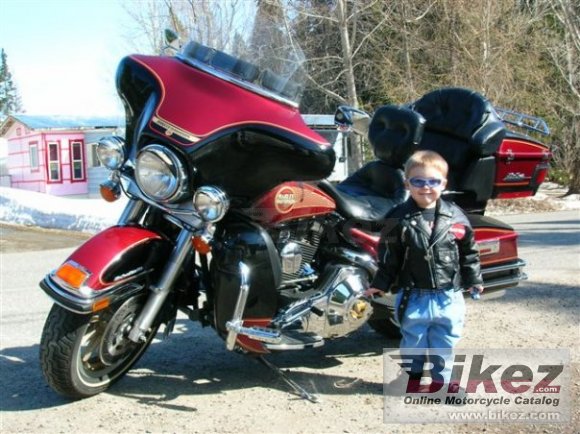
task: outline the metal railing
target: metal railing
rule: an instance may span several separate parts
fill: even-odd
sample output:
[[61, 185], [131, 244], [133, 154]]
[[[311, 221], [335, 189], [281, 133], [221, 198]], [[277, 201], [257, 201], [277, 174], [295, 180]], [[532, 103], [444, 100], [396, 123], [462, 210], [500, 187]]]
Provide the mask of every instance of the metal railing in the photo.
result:
[[495, 107], [497, 114], [504, 123], [516, 126], [525, 130], [541, 134], [547, 136], [550, 134], [550, 130], [546, 122], [541, 118], [505, 109]]

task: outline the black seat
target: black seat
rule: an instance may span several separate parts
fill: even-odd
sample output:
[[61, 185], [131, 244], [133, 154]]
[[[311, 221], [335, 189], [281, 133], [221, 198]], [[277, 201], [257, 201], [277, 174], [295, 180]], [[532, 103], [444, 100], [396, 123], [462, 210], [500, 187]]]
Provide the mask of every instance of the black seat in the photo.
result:
[[416, 148], [421, 137], [425, 120], [417, 113], [409, 109], [392, 105], [380, 107], [373, 117], [369, 126], [369, 140], [378, 159], [367, 164], [340, 183], [335, 187], [327, 183], [320, 186], [336, 200], [338, 209], [343, 215], [361, 222], [373, 222], [381, 219], [396, 205], [406, 200], [409, 195], [404, 185], [404, 175], [401, 169], [404, 162]]
[[383, 219], [387, 212], [400, 202], [399, 200], [374, 195], [364, 196], [360, 195], [355, 197], [348, 194], [340, 190], [327, 180], [323, 180], [318, 184], [320, 188], [334, 199], [338, 210], [341, 215], [354, 222], [367, 223], [372, 223], [377, 222]]

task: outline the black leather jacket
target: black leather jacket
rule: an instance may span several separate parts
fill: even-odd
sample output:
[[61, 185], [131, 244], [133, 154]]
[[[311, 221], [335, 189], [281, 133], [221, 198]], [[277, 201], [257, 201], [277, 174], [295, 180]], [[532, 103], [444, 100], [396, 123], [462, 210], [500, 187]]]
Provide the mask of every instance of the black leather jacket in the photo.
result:
[[463, 211], [455, 205], [442, 200], [437, 201], [435, 223], [432, 232], [422, 216], [421, 210], [411, 198], [392, 210], [386, 217], [378, 249], [379, 270], [370, 286], [387, 292], [393, 284], [395, 291], [399, 288], [441, 289], [456, 288], [467, 288], [483, 284], [480, 268], [479, 254], [475, 244], [473, 231]]

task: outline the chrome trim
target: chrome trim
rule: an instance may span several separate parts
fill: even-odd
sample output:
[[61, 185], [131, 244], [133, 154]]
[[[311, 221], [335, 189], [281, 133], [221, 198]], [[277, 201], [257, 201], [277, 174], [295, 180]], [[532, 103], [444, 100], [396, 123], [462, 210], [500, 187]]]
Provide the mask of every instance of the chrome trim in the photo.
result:
[[[176, 154], [166, 147], [159, 144], [151, 144], [140, 150], [136, 158], [135, 171], [135, 181], [143, 193], [148, 197], [149, 196], [141, 186], [138, 180], [139, 158], [146, 153], [151, 153], [164, 162], [169, 168], [174, 168], [176, 173], [174, 174], [177, 184], [174, 190], [167, 197], [159, 198], [149, 197], [153, 200], [164, 202], [171, 202], [183, 196], [188, 191], [189, 179], [186, 168], [180, 158]], [[171, 161], [171, 166], [167, 164], [167, 160]]]
[[[116, 286], [95, 294], [95, 296], [90, 298], [83, 297], [65, 288], [61, 287], [58, 283], [54, 281], [50, 273], [40, 282], [40, 286], [45, 292], [55, 303], [72, 312], [80, 314], [87, 314], [92, 313], [92, 306], [96, 303], [106, 298], [110, 298], [110, 305], [118, 301], [142, 290], [144, 286], [129, 282], [125, 282]], [[122, 290], [122, 294], [116, 294]]]
[[508, 271], [517, 269], [521, 269], [527, 265], [526, 261], [522, 260], [523, 259], [518, 259], [515, 263], [500, 265], [492, 267], [486, 268], [482, 268], [481, 272], [482, 272], [483, 275], [497, 272]]
[[290, 285], [303, 282], [312, 282], [317, 280], [319, 276], [317, 275], [319, 274], [312, 274], [314, 275], [306, 276], [306, 277], [289, 280], [283, 281], [279, 288], [283, 288], [289, 285]]
[[501, 286], [516, 286], [519, 282], [524, 281], [529, 279], [526, 273], [522, 273], [515, 276], [497, 280], [493, 280], [487, 283], [484, 282], [485, 286], [485, 289], [489, 289]]
[[188, 57], [178, 52], [175, 57], [187, 64], [225, 81], [232, 83], [252, 92], [285, 104], [295, 108], [299, 108], [299, 103], [293, 101], [285, 98], [273, 92], [259, 86], [236, 78], [204, 63]]
[[[125, 188], [128, 196], [134, 199], [136, 198], [152, 206], [161, 210], [165, 213], [171, 215], [187, 225], [197, 230], [202, 229], [207, 225], [196, 212], [191, 201], [180, 202], [174, 209], [170, 204], [163, 204], [149, 198], [139, 189], [135, 181], [127, 175], [123, 174], [123, 178], [127, 184]], [[192, 208], [183, 208], [184, 204]]]
[[243, 322], [242, 318], [244, 310], [246, 306], [248, 296], [250, 287], [250, 270], [248, 266], [242, 262], [239, 263], [240, 280], [241, 278], [240, 287], [240, 292], [236, 304], [232, 319], [226, 323], [226, 329], [229, 331], [226, 339], [226, 348], [231, 351], [235, 348], [237, 337], [243, 327]]
[[365, 269], [369, 274], [371, 278], [376, 274], [378, 270], [378, 266], [376, 262], [371, 255], [366, 254], [362, 253], [352, 250], [344, 248], [331, 248], [326, 250], [326, 251], [335, 256], [345, 260], [349, 262], [354, 265], [359, 266]]
[[[276, 330], [260, 327], [251, 327], [237, 326], [231, 322], [227, 322], [226, 327], [228, 330], [228, 341], [226, 345], [229, 345], [229, 339], [230, 333], [235, 333], [236, 339], [239, 334], [244, 335], [254, 340], [265, 342], [271, 344], [279, 344], [282, 340], [282, 336], [280, 332]], [[231, 350], [229, 346], [227, 350]], [[235, 345], [235, 339], [234, 341], [234, 347]]]
[[546, 136], [550, 135], [550, 129], [544, 119], [538, 117], [525, 114], [497, 107], [494, 108], [499, 118], [505, 123], [509, 124], [531, 131], [539, 133]]
[[139, 222], [143, 216], [146, 210], [147, 205], [144, 201], [134, 199], [130, 199], [123, 211], [117, 222], [117, 225], [122, 226]]
[[[519, 259], [516, 262], [509, 264], [498, 265], [498, 266], [482, 269], [482, 275], [484, 279], [484, 283], [485, 289], [491, 289], [497, 287], [504, 287], [515, 286], [520, 282], [528, 279], [527, 274], [523, 272], [523, 269], [526, 265], [526, 261]], [[499, 276], [499, 277], [486, 282], [485, 277], [491, 274], [499, 272], [504, 272], [507, 271], [512, 271], [516, 273], [508, 276]]]
[[[98, 160], [103, 166], [109, 170], [113, 171], [118, 170], [122, 167], [126, 160], [127, 154], [125, 141], [122, 137], [110, 135], [101, 138], [98, 142], [96, 151]], [[103, 148], [105, 147], [113, 148], [119, 151], [120, 155], [120, 159], [118, 165], [111, 167], [106, 164], [102, 161], [100, 157], [99, 148]]]
[[[218, 187], [207, 185], [209, 186], [202, 186], [195, 191], [192, 202], [193, 203], [193, 207], [202, 220], [207, 222], [214, 223], [222, 219], [228, 211], [230, 206], [230, 202], [226, 193]], [[219, 213], [217, 217], [212, 219], [205, 218], [199, 210], [196, 203], [198, 199], [202, 194], [206, 196], [214, 203], [213, 207], [219, 208]]]
[[94, 291], [90, 288], [83, 285], [86, 281], [92, 274], [88, 269], [75, 261], [71, 260], [66, 260], [59, 268], [68, 263], [73, 267], [78, 269], [82, 271], [86, 276], [83, 282], [79, 288], [75, 288], [59, 277], [56, 273], [58, 269], [51, 271], [49, 275], [53, 281], [63, 289], [67, 291], [71, 292], [75, 294], [79, 293], [83, 298], [87, 298], [91, 295], [90, 291]]
[[266, 343], [265, 347], [270, 350], [281, 351], [287, 351], [302, 350], [308, 348], [318, 348], [324, 346], [325, 342], [323, 338], [319, 338], [321, 339], [314, 341], [305, 343], [298, 340], [290, 343], [284, 341], [284, 339], [280, 339], [280, 343]]

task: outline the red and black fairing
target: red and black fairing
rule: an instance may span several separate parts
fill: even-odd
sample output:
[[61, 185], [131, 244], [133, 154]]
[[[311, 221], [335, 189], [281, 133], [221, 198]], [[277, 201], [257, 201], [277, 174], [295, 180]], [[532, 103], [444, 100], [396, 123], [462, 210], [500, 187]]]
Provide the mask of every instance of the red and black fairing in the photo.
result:
[[333, 149], [326, 140], [305, 125], [297, 108], [255, 93], [182, 62], [178, 58], [134, 55], [123, 59], [118, 69], [117, 86], [126, 106], [127, 116], [127, 143], [136, 143], [136, 150], [151, 142], [161, 141], [186, 153], [194, 174], [194, 185], [210, 184], [222, 188], [232, 199], [251, 200], [288, 180], [304, 181], [321, 179], [329, 175], [334, 167], [335, 157]]
[[[304, 181], [323, 179], [331, 173], [335, 160], [334, 151], [327, 141], [305, 125], [297, 107], [260, 95], [175, 58], [142, 56], [130, 56], [123, 60], [118, 70], [117, 85], [125, 103], [127, 114], [127, 143], [132, 146], [133, 155], [146, 144], [161, 142], [171, 147], [188, 162], [194, 187], [201, 185], [214, 185], [227, 192], [232, 204], [229, 215], [218, 224], [212, 253], [211, 272], [212, 287], [211, 302], [214, 307], [215, 325], [222, 334], [226, 332], [225, 324], [232, 316], [240, 288], [239, 263], [244, 262], [251, 270], [250, 292], [244, 315], [246, 324], [267, 325], [279, 307], [277, 290], [283, 278], [278, 250], [265, 228], [285, 223], [290, 220], [306, 219], [335, 210], [333, 199]], [[255, 342], [238, 343], [249, 349]], [[259, 348], [251, 348], [252, 352], [259, 352]]]
[[111, 303], [118, 301], [118, 297], [124, 298], [131, 294], [126, 285], [132, 282], [141, 281], [158, 271], [161, 265], [171, 250], [172, 244], [160, 235], [150, 230], [138, 227], [127, 226], [123, 227], [115, 226], [102, 231], [88, 240], [67, 258], [64, 264], [71, 263], [87, 272], [88, 276], [82, 285], [82, 289], [71, 288], [59, 279], [57, 273], [52, 273], [39, 284], [43, 290], [58, 303], [71, 310], [80, 313], [92, 313], [95, 303], [108, 296]]

